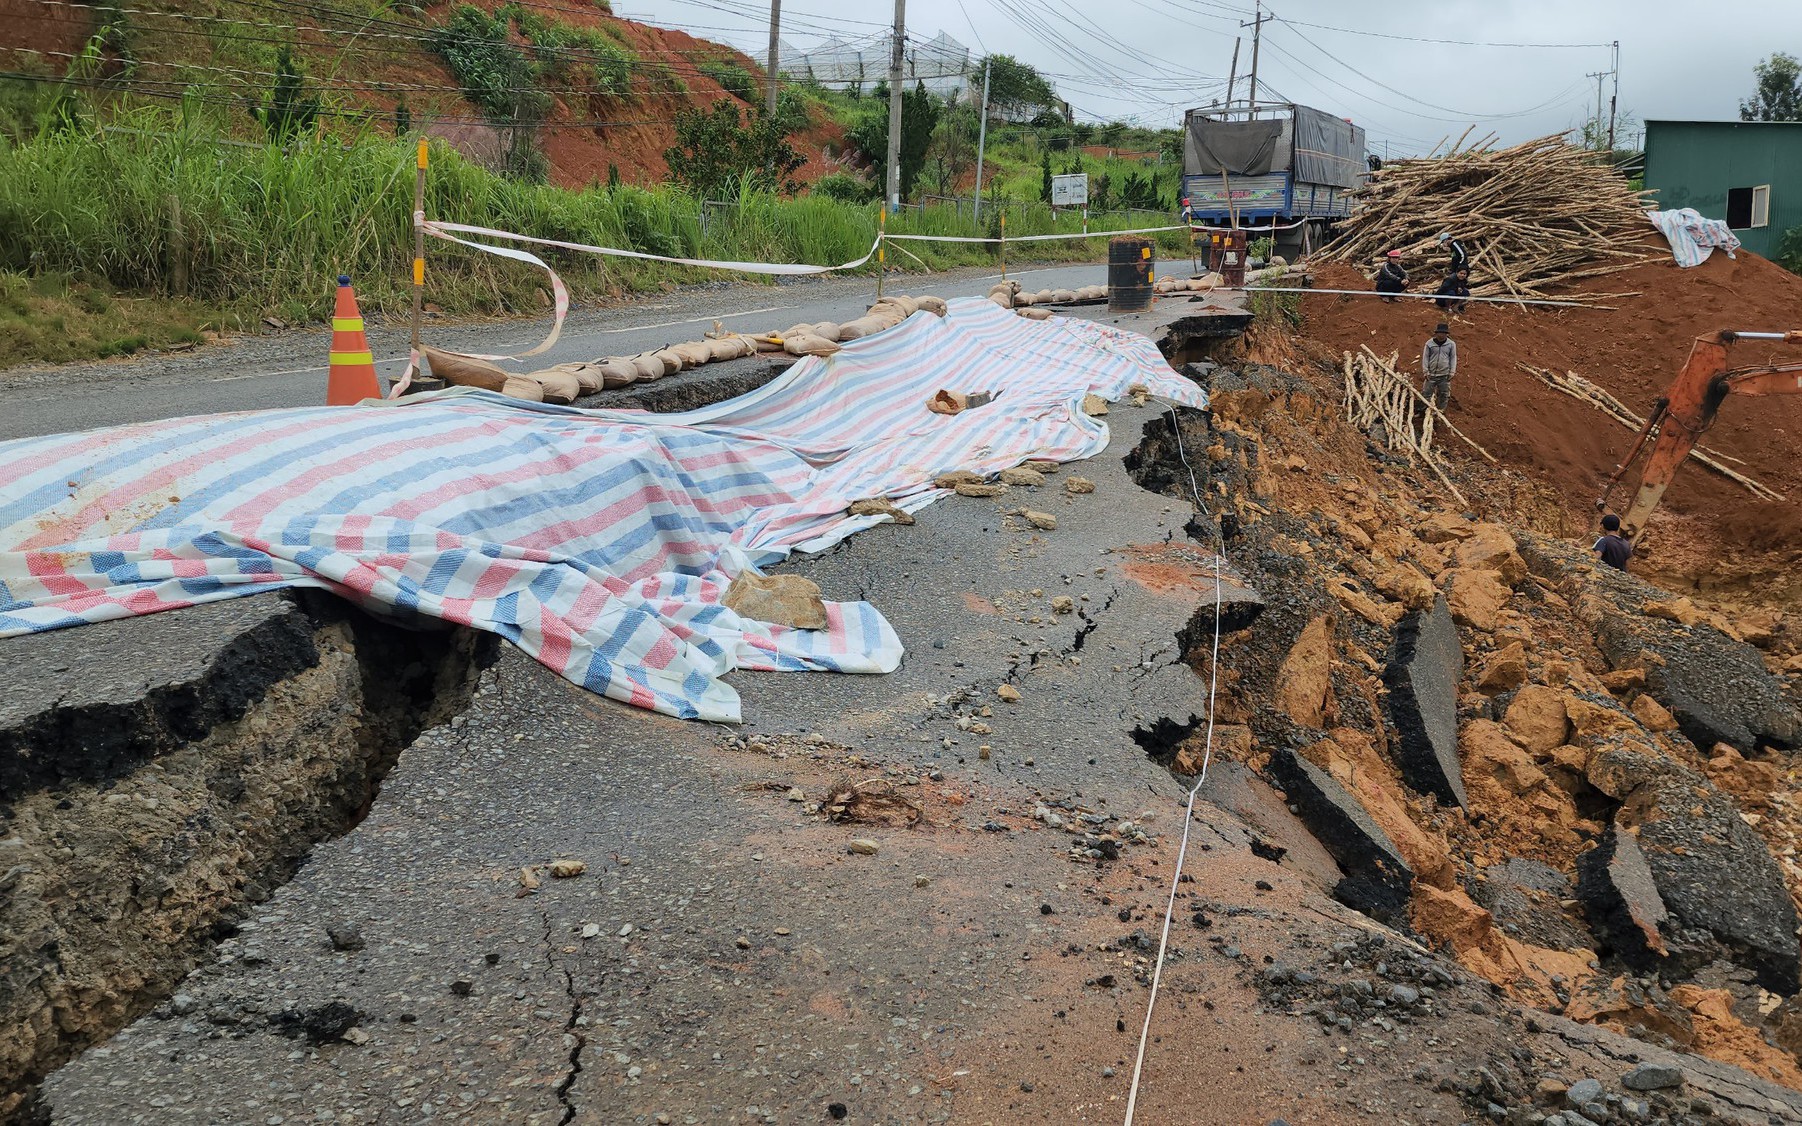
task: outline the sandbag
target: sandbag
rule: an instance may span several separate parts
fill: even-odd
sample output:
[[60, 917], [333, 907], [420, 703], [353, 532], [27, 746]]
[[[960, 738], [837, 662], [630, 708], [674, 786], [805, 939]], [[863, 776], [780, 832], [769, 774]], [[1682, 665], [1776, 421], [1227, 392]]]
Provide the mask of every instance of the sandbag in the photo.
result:
[[579, 382], [573, 374], [553, 368], [528, 373], [523, 377], [539, 384], [542, 390], [541, 401], [566, 405], [572, 403], [581, 394]]
[[790, 336], [816, 335], [815, 326], [810, 323], [799, 323], [793, 325], [777, 334], [785, 340]]
[[1054, 300], [1054, 291], [1048, 288], [1038, 291], [1035, 298], [1035, 304], [1051, 304]]
[[663, 378], [665, 373], [663, 362], [648, 354], [640, 354], [631, 358], [627, 361], [638, 371], [638, 381], [653, 381]]
[[576, 379], [581, 395], [589, 395], [600, 391], [604, 386], [598, 362], [570, 362], [553, 365], [550, 370], [568, 373]]
[[664, 367], [663, 375], [676, 374], [683, 369], [683, 360], [675, 351], [665, 348], [651, 353], [652, 357], [660, 362]]
[[597, 365], [600, 373], [604, 390], [630, 385], [640, 378], [638, 369], [627, 359], [611, 358]]
[[838, 343], [810, 333], [789, 335], [785, 338], [783, 350], [792, 356], [829, 356], [841, 350]]
[[709, 340], [707, 344], [710, 362], [726, 361], [741, 358], [747, 353], [749, 346], [736, 337]]
[[1005, 309], [1010, 309], [1014, 306], [1010, 295], [1002, 294], [991, 294], [989, 300], [994, 303], [999, 307]]
[[948, 310], [947, 303], [941, 298], [934, 296], [923, 296], [916, 299], [918, 309], [941, 317], [945, 316]]
[[835, 342], [839, 340], [842, 326], [835, 322], [820, 322], [814, 326], [814, 334], [826, 340]]
[[1030, 307], [1037, 303], [1037, 297], [1036, 293], [1029, 293], [1022, 292], [1014, 294], [1012, 303], [1016, 307]]
[[503, 395], [529, 401], [542, 402], [544, 398], [542, 386], [535, 380], [522, 376], [507, 375], [503, 382], [503, 386], [498, 389]]
[[1060, 289], [1053, 292], [1053, 303], [1066, 304], [1073, 302], [1077, 299], [1075, 291], [1068, 289]]
[[505, 382], [512, 377], [510, 373], [490, 362], [425, 346], [422, 350], [434, 377], [450, 384], [504, 392]]
[[891, 303], [903, 311], [903, 319], [920, 310], [916, 298], [904, 295], [897, 295], [890, 297], [885, 297], [883, 301]]
[[782, 352], [783, 348], [782, 338], [775, 334], [754, 334], [746, 337], [751, 341], [756, 352], [761, 353]]
[[1018, 310], [1019, 315], [1029, 320], [1042, 321], [1050, 319], [1054, 313], [1048, 308], [1028, 308]]
[[929, 398], [927, 404], [929, 411], [936, 414], [955, 415], [968, 408], [968, 398], [964, 393], [941, 389]]
[[845, 342], [873, 335], [894, 325], [884, 319], [873, 315], [867, 315], [852, 321], [845, 322], [840, 326], [839, 341]]
[[671, 350], [680, 357], [684, 370], [703, 365], [712, 360], [711, 347], [705, 342], [686, 342], [672, 346]]

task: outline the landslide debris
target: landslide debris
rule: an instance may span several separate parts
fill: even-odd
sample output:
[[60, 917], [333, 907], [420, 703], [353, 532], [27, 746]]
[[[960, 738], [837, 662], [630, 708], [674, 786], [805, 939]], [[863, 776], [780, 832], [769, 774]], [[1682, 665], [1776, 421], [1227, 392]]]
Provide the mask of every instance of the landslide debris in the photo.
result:
[[[1745, 1067], [1776, 1082], [1802, 1086], [1797, 905], [1802, 899], [1793, 780], [1798, 694], [1786, 667], [1796, 654], [1785, 614], [1726, 604], [1684, 604], [1633, 575], [1600, 569], [1582, 543], [1543, 534], [1562, 525], [1517, 517], [1557, 512], [1538, 489], [1507, 473], [1462, 466], [1458, 483], [1470, 507], [1343, 424], [1332, 404], [1333, 382], [1247, 363], [1238, 370], [1190, 366], [1214, 399], [1212, 415], [1180, 412], [1148, 424], [1127, 466], [1144, 487], [1186, 498], [1189, 466], [1200, 466], [1210, 511], [1186, 528], [1196, 546], [1218, 544], [1264, 605], [1252, 627], [1222, 636], [1214, 753], [1247, 765], [1276, 790], [1339, 867], [1334, 897], [1425, 942], [1527, 1005]], [[1163, 734], [1157, 758], [1176, 769], [1199, 760], [1199, 724]], [[1209, 647], [1185, 646], [1205, 677]]]

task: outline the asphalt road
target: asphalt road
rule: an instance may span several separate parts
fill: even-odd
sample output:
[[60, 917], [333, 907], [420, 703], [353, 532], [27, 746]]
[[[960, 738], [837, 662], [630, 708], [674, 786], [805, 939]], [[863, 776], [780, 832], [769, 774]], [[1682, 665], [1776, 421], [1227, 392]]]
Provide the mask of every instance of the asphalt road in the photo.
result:
[[[330, 331], [320, 327], [268, 337], [247, 336], [187, 353], [72, 365], [0, 374], [0, 441], [196, 414], [323, 404]], [[557, 346], [516, 366], [518, 370], [635, 352], [701, 336], [716, 320], [747, 331], [785, 328], [795, 323], [850, 319], [873, 301], [874, 278], [859, 276], [768, 286], [737, 284], [658, 295], [622, 305], [573, 309]], [[551, 323], [545, 318], [428, 327], [427, 342], [460, 351], [513, 355], [542, 341]], [[977, 268], [898, 278], [886, 284], [889, 292], [955, 297], [984, 295], [1000, 274]], [[1009, 272], [1036, 288], [1077, 286], [1105, 281], [1105, 264], [1093, 262]], [[407, 326], [371, 324], [368, 333], [383, 378], [396, 377], [405, 366]]]

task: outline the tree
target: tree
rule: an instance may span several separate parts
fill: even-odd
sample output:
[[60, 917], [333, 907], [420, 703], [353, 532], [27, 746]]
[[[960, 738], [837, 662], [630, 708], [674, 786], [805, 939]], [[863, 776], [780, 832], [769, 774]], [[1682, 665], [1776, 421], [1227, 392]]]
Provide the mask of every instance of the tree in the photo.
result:
[[938, 193], [948, 195], [956, 194], [965, 174], [974, 167], [978, 134], [978, 119], [974, 109], [965, 106], [946, 109], [927, 149], [927, 164]]
[[1041, 169], [1041, 201], [1049, 204], [1053, 196], [1053, 178], [1048, 149], [1042, 152]]
[[[902, 95], [902, 134], [899, 148], [900, 196], [905, 199], [912, 195], [915, 184], [925, 164], [926, 155], [941, 114], [941, 107], [922, 84]], [[870, 159], [880, 165], [886, 163], [888, 144], [888, 112], [886, 106], [868, 113], [848, 134], [848, 140]]]
[[992, 115], [1012, 120], [1031, 117], [1036, 111], [1057, 107], [1059, 101], [1051, 84], [1031, 66], [1006, 55], [988, 55], [982, 62], [988, 66], [990, 111]]
[[694, 109], [679, 112], [675, 124], [675, 144], [664, 152], [672, 178], [702, 199], [734, 194], [745, 181], [756, 190], [794, 192], [795, 186], [787, 177], [805, 162], [792, 146], [776, 121], [761, 115], [753, 115], [748, 122], [743, 121], [737, 104], [723, 98], [708, 110]]
[[278, 47], [276, 54], [275, 79], [267, 102], [252, 107], [251, 113], [264, 127], [270, 140], [279, 145], [313, 129], [320, 108], [318, 96], [307, 97], [304, 77], [294, 60], [289, 46], [285, 44]]
[[1740, 102], [1739, 110], [1741, 121], [1786, 122], [1802, 121], [1802, 65], [1795, 56], [1779, 51], [1753, 67], [1757, 82], [1753, 97]]
[[1144, 177], [1138, 174], [1129, 172], [1119, 186], [1119, 206], [1126, 209], [1137, 209], [1157, 211], [1166, 209], [1158, 193], [1155, 173]]

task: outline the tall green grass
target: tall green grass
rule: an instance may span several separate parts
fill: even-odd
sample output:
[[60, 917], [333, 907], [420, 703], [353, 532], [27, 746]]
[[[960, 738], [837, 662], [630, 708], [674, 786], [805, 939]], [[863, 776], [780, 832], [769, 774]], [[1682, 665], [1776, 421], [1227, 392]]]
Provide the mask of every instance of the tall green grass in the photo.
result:
[[[47, 134], [13, 146], [0, 139], [0, 271], [94, 277], [126, 293], [171, 293], [184, 270], [188, 296], [236, 312], [279, 311], [291, 319], [323, 315], [335, 276], [350, 274], [365, 305], [397, 312], [409, 299], [414, 145], [374, 135], [298, 142], [286, 148], [221, 143], [218, 123], [190, 107], [183, 111], [143, 110], [100, 130]], [[865, 254], [877, 232], [877, 208], [810, 196], [785, 198], [747, 191], [701, 220], [702, 205], [673, 188], [595, 187], [575, 191], [503, 179], [434, 144], [425, 209], [428, 216], [542, 237], [667, 255], [735, 260], [839, 264]], [[543, 275], [526, 266], [428, 239], [428, 300], [450, 312], [538, 311]], [[633, 260], [541, 250], [579, 297], [611, 296], [722, 276], [712, 272]], [[888, 254], [890, 267], [932, 269], [994, 262], [994, 248], [983, 245], [910, 242]], [[893, 233], [989, 234], [949, 206], [907, 211], [889, 221]], [[1099, 239], [1009, 247], [1012, 262], [1095, 259], [1105, 252]], [[1009, 236], [1080, 229], [1078, 217], [1017, 208], [1009, 213]], [[1186, 252], [1187, 238], [1180, 231], [1162, 238], [1168, 252]], [[1132, 217], [1118, 217], [1091, 230], [1133, 226]]]

